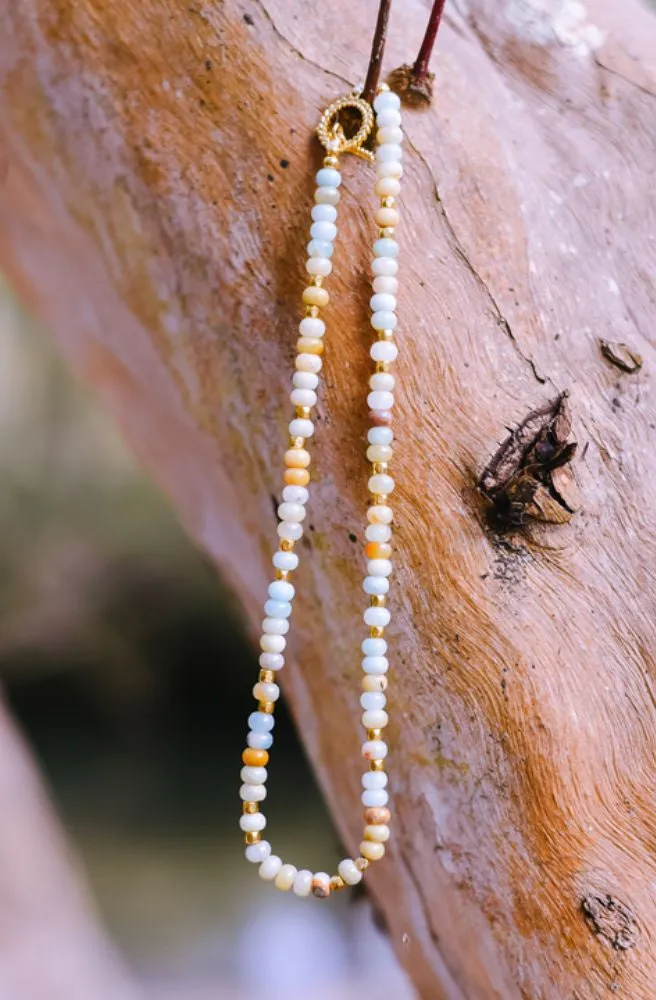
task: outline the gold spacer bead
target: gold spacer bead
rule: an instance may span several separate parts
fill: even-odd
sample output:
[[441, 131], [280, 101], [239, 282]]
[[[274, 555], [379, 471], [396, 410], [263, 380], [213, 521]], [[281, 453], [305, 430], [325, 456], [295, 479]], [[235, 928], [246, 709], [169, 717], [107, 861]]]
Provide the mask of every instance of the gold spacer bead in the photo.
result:
[[310, 278], [309, 285], [311, 286], [320, 288], [323, 284], [323, 276], [319, 275], [315, 275]]
[[305, 310], [305, 314], [307, 317], [316, 318], [319, 316], [319, 307], [315, 305], [310, 306], [306, 306]]
[[260, 701], [258, 704], [258, 711], [267, 714], [273, 714], [275, 709], [275, 703], [268, 701]]
[[296, 416], [301, 419], [311, 419], [311, 408], [304, 406], [296, 406]]
[[372, 504], [375, 505], [386, 505], [388, 500], [388, 495], [382, 494], [374, 494]]
[[273, 683], [275, 675], [274, 672], [268, 669], [260, 669], [259, 674], [258, 680], [262, 683]]
[[380, 772], [384, 771], [384, 759], [379, 759], [377, 760], [371, 760], [370, 762], [369, 771]]
[[287, 581], [289, 576], [289, 570], [282, 570], [278, 569], [276, 572], [276, 579], [278, 580]]
[[288, 447], [291, 449], [302, 449], [305, 444], [305, 438], [298, 436], [297, 437], [289, 436], [289, 442]]
[[247, 832], [244, 837], [244, 840], [247, 845], [251, 845], [260, 842], [261, 838], [260, 832]]
[[347, 886], [343, 879], [338, 874], [330, 878], [330, 887], [331, 891], [338, 891], [343, 889]]
[[387, 473], [388, 469], [388, 463], [384, 462], [373, 462], [372, 466], [374, 474], [378, 475]]
[[390, 330], [383, 330], [378, 332], [378, 336], [379, 340], [388, 341], [393, 341], [394, 337], [394, 331]]
[[254, 814], [259, 812], [259, 804], [255, 802], [243, 802], [243, 814]]
[[380, 626], [371, 626], [369, 630], [369, 636], [372, 638], [382, 638], [384, 635], [384, 627]]
[[382, 729], [367, 729], [367, 740], [371, 741], [375, 741], [382, 740]]
[[396, 200], [394, 196], [389, 195], [382, 197], [380, 203], [382, 208], [390, 208], [394, 207]]
[[372, 595], [370, 601], [370, 607], [386, 607], [386, 599], [385, 595]]
[[367, 870], [370, 864], [369, 860], [362, 857], [360, 857], [355, 860], [355, 865], [358, 870], [363, 873]]
[[393, 238], [395, 234], [395, 227], [384, 227], [379, 229], [379, 234], [380, 238]]
[[324, 167], [334, 168], [338, 168], [339, 164], [339, 158], [331, 153], [324, 158], [323, 163]]
[[294, 540], [282, 538], [279, 542], [279, 551], [289, 552], [293, 551], [294, 545]]
[[375, 366], [375, 370], [377, 373], [390, 372], [390, 363], [386, 361], [377, 361]]

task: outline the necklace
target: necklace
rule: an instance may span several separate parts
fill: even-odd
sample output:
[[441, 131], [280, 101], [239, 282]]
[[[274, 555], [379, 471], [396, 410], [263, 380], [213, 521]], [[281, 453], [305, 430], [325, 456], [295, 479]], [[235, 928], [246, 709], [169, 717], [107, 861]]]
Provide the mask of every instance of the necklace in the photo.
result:
[[[272, 559], [276, 578], [269, 584], [262, 628], [259, 678], [252, 691], [258, 707], [248, 718], [249, 730], [242, 761], [240, 796], [243, 804], [240, 826], [245, 835], [247, 860], [259, 865], [259, 875], [280, 889], [304, 896], [328, 897], [332, 892], [360, 882], [369, 865], [383, 857], [390, 832], [385, 760], [389, 749], [382, 735], [387, 723], [386, 698], [388, 664], [385, 631], [390, 619], [387, 601], [392, 564], [391, 544], [393, 513], [388, 501], [395, 484], [387, 469], [393, 456], [391, 423], [395, 380], [389, 369], [398, 356], [395, 342], [398, 245], [394, 236], [399, 217], [396, 205], [402, 171], [400, 99], [383, 85], [371, 106], [356, 93], [332, 103], [322, 116], [316, 134], [328, 152], [317, 175], [306, 269], [310, 279], [301, 297], [306, 311], [300, 323], [291, 400], [296, 412], [290, 424], [278, 528], [279, 546]], [[375, 190], [380, 203], [374, 218], [379, 231], [373, 246], [373, 287], [371, 325], [377, 337], [369, 350], [376, 369], [370, 378], [367, 399], [371, 418], [366, 455], [372, 467], [368, 487], [371, 498], [365, 531], [367, 568], [362, 588], [370, 600], [362, 618], [369, 631], [362, 644], [362, 723], [367, 733], [361, 752], [369, 767], [362, 776], [363, 834], [358, 857], [341, 860], [336, 875], [296, 868], [273, 853], [270, 842], [261, 837], [267, 821], [260, 807], [267, 795], [267, 765], [273, 740], [274, 710], [281, 691], [274, 678], [283, 665], [295, 589], [289, 578], [300, 562], [293, 548], [302, 536], [308, 498], [310, 455], [305, 445], [315, 432], [311, 412], [316, 403], [326, 327], [320, 313], [330, 299], [323, 282], [331, 273], [341, 179], [338, 157], [347, 151], [376, 162]], [[347, 109], [361, 119], [358, 133], [347, 139], [337, 117]], [[363, 147], [375, 124], [377, 128], [375, 154]]]

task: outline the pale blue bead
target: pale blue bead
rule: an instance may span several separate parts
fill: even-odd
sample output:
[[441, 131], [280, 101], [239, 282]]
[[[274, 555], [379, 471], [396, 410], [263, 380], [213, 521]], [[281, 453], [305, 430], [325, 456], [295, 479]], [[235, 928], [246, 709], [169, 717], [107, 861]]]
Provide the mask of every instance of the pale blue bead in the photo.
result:
[[374, 655], [376, 656], [365, 656], [362, 661], [362, 668], [365, 673], [377, 675], [381, 675], [386, 673], [388, 669], [388, 659], [384, 656]]
[[371, 627], [386, 627], [389, 623], [391, 619], [391, 614], [387, 608], [379, 607], [370, 607], [365, 610], [363, 616], [364, 622]]
[[388, 427], [373, 427], [368, 430], [367, 436], [369, 444], [389, 445], [392, 443], [394, 435], [392, 429]]
[[336, 169], [323, 167], [325, 168], [320, 169], [316, 175], [316, 182], [319, 187], [339, 187], [342, 180], [340, 172]]
[[293, 585], [286, 581], [282, 580], [275, 580], [270, 583], [268, 589], [268, 595], [273, 600], [287, 602], [291, 601], [294, 597], [295, 593], [295, 589]]
[[265, 613], [268, 617], [275, 618], [288, 618], [291, 614], [292, 610], [292, 606], [289, 602], [283, 601], [269, 600], [265, 603], [264, 608]]
[[383, 807], [388, 804], [389, 794], [385, 789], [367, 789], [362, 792], [361, 798], [362, 804], [366, 807]]
[[398, 320], [396, 314], [391, 311], [380, 310], [373, 313], [370, 321], [373, 328], [377, 330], [393, 330], [396, 328]]
[[370, 595], [379, 596], [385, 595], [389, 592], [390, 586], [389, 581], [386, 577], [376, 576], [366, 576], [363, 581], [363, 588], [364, 592]]
[[385, 694], [376, 692], [364, 692], [360, 697], [360, 703], [363, 710], [367, 711], [384, 709], [386, 705], [386, 698]]
[[384, 772], [374, 772], [368, 771], [363, 773], [362, 778], [362, 785], [365, 790], [383, 789], [387, 786], [388, 780], [388, 775]]
[[373, 249], [375, 257], [390, 257], [394, 258], [398, 255], [399, 249], [398, 243], [393, 239], [386, 236], [375, 241], [373, 245]]
[[311, 215], [314, 222], [321, 221], [334, 223], [337, 217], [337, 211], [334, 206], [326, 204], [317, 204], [312, 208]]
[[310, 230], [310, 234], [313, 239], [332, 242], [336, 238], [337, 232], [337, 228], [333, 223], [320, 221], [312, 223]]
[[307, 252], [309, 257], [329, 258], [332, 257], [334, 250], [334, 246], [332, 242], [325, 240], [312, 239], [307, 246]]
[[268, 733], [273, 729], [275, 722], [273, 715], [257, 711], [253, 711], [248, 718], [248, 724], [251, 730], [257, 733]]
[[370, 637], [362, 641], [361, 650], [366, 657], [379, 656], [383, 656], [387, 651], [388, 645], [386, 640], [381, 638], [374, 638]]
[[273, 745], [273, 736], [269, 733], [261, 733], [250, 731], [247, 737], [247, 744], [250, 748], [262, 750], [267, 750]]

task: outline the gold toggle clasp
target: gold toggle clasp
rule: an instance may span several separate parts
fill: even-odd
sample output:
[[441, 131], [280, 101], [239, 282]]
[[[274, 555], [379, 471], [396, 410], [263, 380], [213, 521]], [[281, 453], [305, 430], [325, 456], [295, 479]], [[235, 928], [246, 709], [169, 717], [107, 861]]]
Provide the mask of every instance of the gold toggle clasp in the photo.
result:
[[[329, 153], [338, 156], [343, 153], [349, 152], [369, 160], [374, 160], [373, 152], [364, 148], [364, 144], [367, 140], [373, 128], [374, 122], [374, 112], [369, 103], [362, 98], [355, 92], [332, 103], [323, 113], [316, 131], [319, 140]], [[347, 137], [342, 126], [338, 120], [339, 113], [346, 109], [352, 109], [359, 113], [361, 120], [360, 128], [351, 138]]]

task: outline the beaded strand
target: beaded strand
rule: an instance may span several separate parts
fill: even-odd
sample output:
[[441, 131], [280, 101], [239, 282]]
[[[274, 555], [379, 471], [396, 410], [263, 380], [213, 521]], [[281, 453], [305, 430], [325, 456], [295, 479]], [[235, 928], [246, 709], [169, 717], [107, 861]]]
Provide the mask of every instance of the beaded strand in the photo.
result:
[[[305, 444], [314, 434], [312, 410], [316, 403], [326, 328], [319, 311], [329, 303], [329, 293], [322, 285], [331, 272], [340, 191], [339, 152], [351, 151], [370, 156], [359, 149], [373, 123], [370, 107], [357, 97], [339, 100], [324, 114], [318, 133], [329, 151], [317, 175], [306, 269], [310, 280], [302, 295], [306, 313], [300, 323], [291, 400], [296, 412], [289, 425], [282, 500], [278, 508], [279, 547], [273, 557], [276, 578], [269, 584], [260, 641], [259, 678], [252, 691], [259, 706], [248, 718], [249, 730], [242, 761], [240, 796], [244, 807], [239, 824], [245, 836], [247, 861], [258, 864], [261, 878], [299, 896], [328, 897], [331, 892], [359, 883], [370, 863], [383, 858], [390, 833], [386, 765], [388, 747], [382, 735], [387, 724], [386, 699], [388, 662], [385, 630], [391, 618], [386, 604], [392, 570], [391, 547], [393, 512], [388, 502], [395, 483], [388, 470], [393, 454], [392, 410], [395, 380], [389, 369], [398, 356], [395, 343], [398, 246], [394, 235], [399, 216], [396, 204], [402, 173], [400, 98], [383, 86], [373, 102], [377, 127], [375, 157], [377, 172], [375, 191], [380, 203], [374, 217], [379, 231], [373, 246], [371, 324], [378, 337], [369, 351], [376, 368], [370, 378], [367, 400], [372, 424], [368, 432], [367, 457], [372, 466], [368, 484], [371, 501], [367, 514], [366, 543], [367, 574], [362, 587], [370, 602], [363, 615], [369, 633], [361, 644], [363, 677], [360, 701], [366, 737], [361, 752], [369, 767], [362, 776], [363, 835], [358, 858], [341, 860], [336, 875], [299, 869], [273, 854], [270, 842], [261, 838], [267, 822], [259, 807], [266, 797], [267, 766], [273, 741], [274, 711], [280, 692], [275, 675], [282, 668], [295, 589], [289, 578], [300, 562], [293, 548], [302, 536], [307, 504], [310, 456]], [[364, 122], [356, 141], [346, 140], [339, 126], [327, 133], [328, 123], [342, 107], [355, 105]]]

